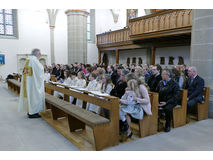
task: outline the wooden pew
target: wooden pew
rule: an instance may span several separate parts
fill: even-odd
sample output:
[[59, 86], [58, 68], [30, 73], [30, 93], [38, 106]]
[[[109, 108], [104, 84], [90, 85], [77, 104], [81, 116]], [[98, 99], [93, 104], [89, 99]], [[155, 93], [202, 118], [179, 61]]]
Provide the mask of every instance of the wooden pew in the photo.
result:
[[197, 119], [198, 121], [203, 120], [208, 118], [208, 110], [209, 100], [210, 88], [208, 87], [204, 87], [203, 94], [204, 99], [202, 103], [200, 104], [199, 102], [196, 106], [197, 110]]
[[[99, 115], [95, 114], [68, 102], [59, 99], [51, 95], [46, 94], [46, 103], [51, 105], [52, 116], [53, 120], [57, 120], [59, 118], [66, 116], [67, 118], [70, 132], [72, 133], [76, 130], [81, 129], [85, 129], [87, 133], [93, 133], [91, 134], [87, 134], [88, 141], [93, 145], [95, 150], [101, 150], [107, 147], [113, 146], [118, 144], [119, 138], [119, 99], [115, 97], [110, 96], [104, 97], [107, 99], [101, 99], [95, 96], [91, 96], [87, 94], [80, 93], [75, 91], [64, 88], [58, 87], [52, 84], [45, 83], [45, 88], [63, 93], [64, 95], [73, 96], [73, 97], [96, 105], [109, 110], [110, 112], [110, 116], [109, 120]], [[79, 145], [81, 144], [77, 144], [77, 146]], [[82, 91], [85, 92], [87, 91]]]
[[139, 120], [139, 136], [142, 137], [143, 137], [155, 134], [157, 133], [158, 123], [158, 93], [154, 92], [149, 92], [151, 104], [152, 110], [152, 115], [145, 115], [143, 119], [141, 120]]
[[21, 83], [14, 79], [9, 79], [8, 82], [8, 89], [15, 93], [17, 96], [20, 94], [20, 89]]
[[[50, 89], [46, 88], [45, 88], [45, 92], [50, 94], [53, 95], [54, 93], [53, 89], [52, 92]], [[55, 75], [51, 75], [50, 78], [50, 79], [52, 82], [56, 82], [56, 78]]]
[[173, 128], [174, 128], [185, 125], [186, 124], [187, 108], [187, 90], [183, 89], [182, 89], [180, 93], [181, 103], [181, 105], [177, 105], [173, 110]]
[[56, 78], [55, 75], [51, 75], [50, 79], [51, 81], [56, 82]]
[[21, 74], [17, 73], [13, 73], [14, 79], [18, 81], [19, 80], [21, 79]]

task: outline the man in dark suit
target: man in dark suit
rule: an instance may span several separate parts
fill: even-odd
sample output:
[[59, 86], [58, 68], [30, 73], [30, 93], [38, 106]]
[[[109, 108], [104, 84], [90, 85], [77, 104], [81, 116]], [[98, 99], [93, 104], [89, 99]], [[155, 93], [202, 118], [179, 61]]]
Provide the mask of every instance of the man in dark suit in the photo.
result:
[[153, 66], [152, 69], [152, 74], [148, 81], [148, 85], [150, 89], [150, 91], [155, 92], [156, 92], [156, 87], [157, 89], [158, 84], [162, 79], [161, 74], [161, 70], [160, 66]]
[[172, 78], [172, 73], [170, 70], [166, 69], [162, 71], [162, 78], [163, 80], [159, 82], [159, 83], [156, 90], [159, 94], [159, 107], [162, 107], [163, 111], [165, 114], [165, 116], [166, 122], [164, 131], [167, 132], [171, 131], [170, 130], [171, 122], [172, 117], [173, 109], [177, 104], [179, 100], [179, 94], [180, 94], [179, 90], [179, 86]]
[[189, 67], [188, 72], [188, 77], [189, 77], [186, 82], [186, 87], [184, 88], [188, 90], [187, 103], [187, 111], [189, 112], [193, 106], [194, 106], [198, 103], [202, 103], [203, 97], [202, 93], [204, 88], [204, 81], [201, 77], [197, 75], [197, 71], [196, 67], [192, 66], [193, 67]]

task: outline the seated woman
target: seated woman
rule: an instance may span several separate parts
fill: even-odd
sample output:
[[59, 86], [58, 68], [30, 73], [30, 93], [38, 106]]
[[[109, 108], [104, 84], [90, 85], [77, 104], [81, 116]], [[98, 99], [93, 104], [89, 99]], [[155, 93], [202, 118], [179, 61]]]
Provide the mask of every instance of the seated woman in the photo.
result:
[[139, 79], [144, 83], [145, 83], [145, 77], [143, 75], [143, 70], [140, 66], [136, 66], [135, 68], [135, 72], [134, 72]]
[[[79, 73], [78, 71], [77, 77], [78, 79], [75, 87], [78, 88], [85, 88], [86, 86], [86, 82], [84, 73], [80, 71]], [[82, 100], [78, 100], [77, 98], [76, 105], [82, 108]]]
[[102, 76], [102, 77], [101, 92], [104, 93], [110, 94], [111, 91], [114, 85], [113, 84], [111, 78], [112, 77], [106, 74]]
[[[100, 91], [100, 86], [99, 88], [98, 83], [96, 79], [97, 78], [97, 74], [93, 73], [91, 73], [89, 77], [89, 82], [87, 87], [85, 88], [89, 91]], [[88, 110], [98, 114], [100, 113], [100, 107], [97, 106], [93, 104], [89, 103], [87, 103], [86, 110]]]
[[[77, 80], [78, 82], [77, 73], [75, 72], [71, 72], [70, 76], [71, 80], [71, 85], [69, 86], [73, 87], [77, 86]], [[74, 97], [70, 96], [70, 101], [69, 99], [70, 103], [73, 103]]]
[[[131, 117], [142, 120], [144, 115], [143, 110], [147, 114], [152, 116], [150, 99], [149, 97], [147, 88], [141, 83], [141, 81], [136, 78], [134, 79], [132, 79], [128, 80], [127, 85], [126, 91], [124, 95], [122, 97], [120, 101], [121, 104], [120, 109], [120, 120], [122, 120], [122, 126], [121, 130], [124, 134], [127, 130], [127, 138], [131, 138], [132, 134], [130, 127], [131, 121], [130, 115]], [[131, 77], [130, 73], [127, 77]]]
[[173, 78], [179, 85], [180, 89], [184, 88], [185, 84], [184, 86], [185, 82], [185, 78], [183, 74], [182, 76], [181, 73], [177, 68], [179, 67], [177, 65], [176, 68], [172, 68]]
[[[68, 71], [64, 71], [64, 79], [61, 78], [58, 82], [65, 85], [70, 85], [71, 83], [71, 79]], [[64, 94], [57, 91], [54, 91], [54, 96], [58, 97], [62, 97], [63, 99], [64, 95]], [[57, 86], [65, 88], [62, 86], [58, 85]]]
[[165, 116], [166, 122], [164, 131], [167, 132], [171, 131], [170, 130], [170, 128], [171, 122], [173, 109], [177, 104], [179, 100], [179, 93], [180, 95], [179, 89], [179, 85], [171, 78], [172, 76], [172, 72], [169, 70], [167, 69], [162, 71], [162, 81], [160, 81], [158, 85], [156, 90], [159, 94], [159, 104], [158, 106], [163, 108], [164, 112], [165, 112]]
[[76, 86], [77, 84], [78, 78], [77, 77], [77, 73], [75, 72], [71, 72], [70, 75], [71, 81], [71, 85], [69, 86]]
[[[101, 89], [101, 93], [105, 93], [110, 95], [110, 93], [112, 89], [114, 86], [111, 79], [111, 76], [107, 74], [106, 74], [102, 76], [102, 82]], [[104, 108], [103, 107], [101, 112], [103, 112], [104, 116], [105, 117], [109, 119], [109, 115], [110, 113], [108, 112], [110, 111]]]
[[48, 83], [50, 80], [50, 70], [47, 68], [43, 70], [45, 71], [44, 75], [44, 81]]

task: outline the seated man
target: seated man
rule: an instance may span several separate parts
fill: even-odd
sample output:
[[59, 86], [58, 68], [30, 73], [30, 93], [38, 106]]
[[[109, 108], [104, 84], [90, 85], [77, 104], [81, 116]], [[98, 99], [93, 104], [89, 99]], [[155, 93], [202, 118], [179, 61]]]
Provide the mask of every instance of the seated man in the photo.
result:
[[152, 74], [148, 81], [148, 85], [150, 89], [150, 91], [155, 92], [156, 92], [156, 87], [157, 89], [158, 83], [162, 80], [161, 73], [160, 75], [161, 68], [160, 68], [157, 66], [153, 66], [152, 69]]
[[197, 71], [196, 67], [192, 66], [193, 67], [189, 67], [188, 72], [188, 77], [189, 77], [186, 82], [186, 87], [184, 88], [188, 90], [187, 103], [187, 112], [189, 112], [192, 108], [194, 106], [198, 103], [202, 103], [203, 97], [202, 93], [204, 88], [204, 81], [201, 77], [197, 75]]
[[166, 121], [165, 128], [165, 132], [169, 132], [170, 131], [170, 127], [171, 123], [173, 109], [177, 104], [179, 100], [179, 93], [180, 95], [179, 89], [179, 85], [170, 77], [172, 77], [172, 73], [171, 71], [166, 69], [167, 70], [163, 70], [162, 74], [162, 78], [163, 80], [159, 82], [158, 86], [156, 90], [159, 94], [159, 107], [162, 107], [165, 112], [165, 117]]

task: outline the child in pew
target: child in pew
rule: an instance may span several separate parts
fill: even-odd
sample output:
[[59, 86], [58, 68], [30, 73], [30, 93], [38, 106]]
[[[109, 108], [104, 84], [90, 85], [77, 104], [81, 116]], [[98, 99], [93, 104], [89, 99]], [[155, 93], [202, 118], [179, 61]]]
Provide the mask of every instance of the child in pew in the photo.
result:
[[[86, 86], [86, 81], [84, 73], [80, 71], [80, 73], [79, 71], [77, 75], [78, 81], [77, 79], [76, 86], [74, 87], [81, 88], [85, 88]], [[76, 101], [76, 105], [82, 108], [82, 100], [77, 99]]]
[[102, 79], [104, 75], [105, 74], [99, 75], [97, 73], [97, 79], [96, 77], [97, 84], [97, 88], [99, 88], [99, 92], [100, 91], [102, 84]]
[[[70, 76], [71, 80], [71, 85], [69, 86], [73, 87], [77, 86], [77, 80], [78, 82], [77, 73], [75, 72], [71, 72]], [[72, 105], [74, 98], [75, 97], [70, 96], [69, 100], [70, 99], [69, 101]]]
[[78, 78], [77, 77], [77, 73], [75, 72], [71, 72], [70, 75], [71, 81], [71, 85], [69, 86], [76, 86], [77, 84]]
[[[127, 87], [125, 93], [120, 100], [121, 105], [120, 106], [119, 117], [122, 122], [121, 126], [121, 132], [123, 133], [127, 132], [127, 138], [131, 138], [132, 134], [132, 133], [130, 128], [131, 120], [129, 116], [130, 115], [134, 118], [139, 119], [143, 119], [144, 113], [144, 109], [142, 108], [147, 108], [148, 106], [151, 110], [151, 106], [149, 97], [147, 89], [142, 88], [142, 85], [139, 86], [138, 82], [136, 79], [132, 79], [127, 82]], [[150, 114], [152, 113], [147, 113], [147, 112], [145, 113]], [[142, 91], [142, 95], [141, 93]]]
[[[60, 79], [58, 82], [65, 85], [70, 85], [71, 83], [71, 79], [68, 71], [64, 71], [64, 79]], [[54, 91], [54, 96], [55, 96], [59, 98], [64, 98], [64, 94], [57, 91]], [[58, 86], [64, 88], [63, 86], [57, 85]]]
[[[105, 76], [104, 74], [102, 78], [101, 93], [105, 93], [110, 95], [110, 93], [112, 89], [114, 86], [111, 79], [111, 76], [107, 74], [105, 74]], [[101, 112], [103, 113], [104, 117], [108, 118], [109, 120], [110, 115], [109, 110], [104, 108], [101, 108]]]
[[[95, 73], [91, 73], [89, 77], [89, 81], [90, 79], [88, 86], [85, 88], [89, 91], [100, 91], [100, 87], [101, 88], [96, 79], [97, 78], [97, 74]], [[100, 112], [100, 107], [90, 103], [87, 103], [86, 110], [88, 110], [95, 113], [99, 114]]]
[[50, 80], [50, 71], [47, 67], [44, 71], [45, 71], [44, 76], [44, 80], [47, 84]]

